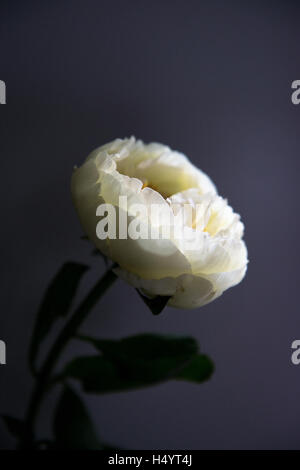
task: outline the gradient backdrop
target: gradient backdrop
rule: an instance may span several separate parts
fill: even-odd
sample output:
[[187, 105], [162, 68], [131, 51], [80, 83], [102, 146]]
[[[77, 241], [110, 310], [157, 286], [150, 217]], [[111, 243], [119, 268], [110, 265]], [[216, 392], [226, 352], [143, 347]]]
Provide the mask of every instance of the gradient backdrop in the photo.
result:
[[[78, 299], [105, 269], [100, 259], [90, 256], [91, 246], [80, 239], [82, 232], [71, 204], [69, 185], [73, 165], [80, 164], [92, 149], [117, 137], [134, 135], [146, 141], [159, 141], [184, 152], [216, 182], [219, 191], [243, 217], [250, 261], [246, 279], [210, 305], [196, 311], [183, 311], [167, 308], [160, 317], [153, 317], [133, 290], [119, 281], [89, 318], [83, 330], [105, 337], [118, 337], [146, 331], [196, 336], [203, 350], [213, 358], [217, 368], [213, 378], [203, 385], [173, 382], [143, 390], [104, 396], [86, 396], [88, 406], [101, 436], [119, 446], [134, 449], [300, 449], [300, 368], [291, 364], [291, 342], [300, 338], [299, 293], [299, 200], [300, 106], [291, 104], [291, 82], [300, 78], [300, 3], [295, 1], [113, 1], [3, 1], [0, 8], [0, 78], [7, 84], [7, 105], [0, 108], [1, 274], [0, 338], [7, 342], [7, 366], [0, 366], [0, 411], [22, 417], [32, 386], [26, 356], [35, 314], [47, 283], [65, 260], [72, 260], [91, 264], [92, 268], [83, 283]], [[50, 410], [56, 400], [53, 395], [43, 409], [40, 422], [41, 432], [48, 432]], [[0, 448], [13, 448], [14, 442], [0, 422]], [[84, 349], [74, 342], [67, 355]]]

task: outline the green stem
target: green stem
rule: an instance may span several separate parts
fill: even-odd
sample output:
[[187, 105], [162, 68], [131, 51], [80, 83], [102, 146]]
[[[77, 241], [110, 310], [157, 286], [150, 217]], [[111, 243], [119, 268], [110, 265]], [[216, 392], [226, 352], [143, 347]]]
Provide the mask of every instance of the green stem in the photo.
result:
[[76, 334], [79, 327], [86, 318], [90, 311], [107, 290], [113, 283], [117, 277], [110, 268], [96, 284], [88, 294], [76, 310], [71, 318], [66, 324], [54, 343], [37, 377], [37, 382], [31, 397], [26, 415], [25, 422], [26, 435], [21, 443], [21, 448], [31, 447], [34, 433], [34, 424], [42, 402], [50, 384], [50, 377], [60, 355], [70, 340]]

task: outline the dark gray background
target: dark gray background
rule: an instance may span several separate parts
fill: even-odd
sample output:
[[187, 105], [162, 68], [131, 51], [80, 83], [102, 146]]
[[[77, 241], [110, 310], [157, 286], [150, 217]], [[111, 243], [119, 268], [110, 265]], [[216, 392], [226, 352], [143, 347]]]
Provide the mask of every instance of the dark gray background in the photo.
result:
[[[0, 411], [22, 417], [32, 386], [26, 356], [35, 313], [48, 282], [64, 261], [73, 260], [90, 263], [92, 268], [83, 283], [80, 297], [104, 270], [100, 260], [90, 257], [90, 246], [79, 238], [82, 233], [71, 204], [69, 186], [72, 166], [80, 163], [93, 148], [117, 137], [134, 135], [147, 141], [159, 141], [184, 152], [216, 182], [219, 191], [242, 216], [245, 226], [250, 262], [247, 276], [243, 282], [206, 307], [193, 311], [166, 309], [160, 317], [153, 317], [132, 289], [120, 281], [94, 311], [83, 330], [100, 336], [115, 337], [148, 331], [194, 335], [216, 364], [216, 372], [209, 382], [201, 386], [174, 382], [135, 392], [87, 397], [88, 406], [101, 435], [111, 442], [132, 449], [233, 449], [273, 449], [300, 448], [299, 422], [300, 418], [300, 367], [290, 364], [291, 342], [300, 338], [299, 298], [299, 136], [300, 108], [291, 103], [291, 81], [300, 78], [299, 49], [299, 2], [285, 1], [69, 1], [1, 3], [0, 78], [7, 83], [7, 105], [0, 107], [1, 133], [1, 291], [0, 338], [7, 342], [7, 366], [0, 366]], [[55, 400], [51, 398], [42, 412], [41, 430], [48, 432], [49, 411]], [[0, 423], [0, 447], [9, 448], [15, 444]], [[83, 349], [75, 342], [68, 354]]]

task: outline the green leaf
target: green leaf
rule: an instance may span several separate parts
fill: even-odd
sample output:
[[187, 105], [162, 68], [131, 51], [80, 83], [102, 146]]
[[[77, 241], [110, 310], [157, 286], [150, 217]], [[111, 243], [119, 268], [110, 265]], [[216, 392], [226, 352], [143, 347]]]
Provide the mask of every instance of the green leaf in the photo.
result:
[[156, 315], [160, 314], [167, 304], [171, 296], [157, 296], [153, 298], [149, 298], [144, 295], [137, 289], [136, 289], [139, 295], [147, 306], [151, 311], [153, 315]]
[[46, 292], [39, 309], [32, 337], [29, 353], [29, 359], [32, 369], [34, 369], [34, 365], [39, 349], [41, 343], [48, 333], [56, 320], [60, 317], [66, 316], [70, 310], [71, 304], [76, 292], [82, 276], [88, 268], [86, 265], [70, 262], [64, 264], [49, 286]]
[[214, 371], [214, 364], [208, 356], [199, 354], [194, 357], [182, 370], [177, 373], [176, 379], [180, 380], [184, 380], [198, 383], [202, 383], [210, 378]]
[[[98, 356], [92, 356], [80, 357], [73, 360], [66, 366], [63, 375], [64, 378], [72, 378], [80, 381], [83, 388], [86, 392], [99, 393], [104, 393], [126, 389], [130, 387], [127, 382], [120, 375], [118, 369], [114, 363], [105, 359], [101, 356], [97, 355]], [[135, 387], [135, 383], [130, 386]]]
[[103, 449], [96, 434], [93, 424], [83, 402], [70, 386], [65, 386], [56, 409], [54, 419], [55, 448], [66, 449], [79, 449], [86, 450]]
[[169, 335], [152, 334], [146, 333], [144, 334], [136, 335], [118, 340], [99, 339], [87, 336], [78, 336], [78, 338], [91, 344], [98, 350], [107, 356], [121, 359], [151, 361], [164, 357], [168, 357], [172, 356], [176, 357], [180, 356], [184, 356], [188, 358], [198, 352], [198, 346], [196, 340], [190, 337], [180, 337]]
[[[105, 393], [129, 390], [148, 386], [168, 380], [178, 378], [185, 381], [184, 370], [186, 375], [186, 380], [192, 380], [188, 366], [197, 357], [203, 357], [198, 355], [198, 347], [196, 342], [192, 337], [181, 338], [150, 334], [143, 334], [119, 340], [102, 340], [86, 337], [79, 338], [90, 343], [103, 354], [76, 358], [66, 366], [62, 375], [63, 378], [72, 378], [80, 381], [85, 391], [95, 393]], [[212, 373], [205, 360], [198, 367], [203, 367], [203, 371], [197, 371], [196, 365], [194, 374], [198, 373], [197, 379], [202, 381]]]
[[25, 425], [23, 421], [19, 419], [12, 417], [8, 415], [1, 415], [2, 419], [5, 424], [7, 429], [11, 435], [18, 439], [24, 435], [25, 431]]

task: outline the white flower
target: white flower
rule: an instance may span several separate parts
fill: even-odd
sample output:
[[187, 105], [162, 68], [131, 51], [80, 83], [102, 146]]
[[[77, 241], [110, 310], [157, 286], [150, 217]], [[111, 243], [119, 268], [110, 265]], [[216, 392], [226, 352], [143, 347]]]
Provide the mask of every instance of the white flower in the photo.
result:
[[[100, 251], [118, 264], [116, 271], [119, 276], [149, 296], [162, 295], [171, 297], [167, 305], [182, 308], [193, 308], [206, 304], [219, 296], [227, 289], [239, 283], [245, 275], [247, 264], [247, 250], [243, 239], [243, 224], [224, 199], [217, 195], [216, 189], [209, 177], [193, 165], [184, 155], [158, 143], [145, 144], [133, 137], [129, 139], [118, 139], [93, 151], [82, 166], [74, 170], [71, 187], [73, 201], [84, 231]], [[147, 222], [153, 230], [159, 233], [168, 227], [181, 206], [190, 205], [193, 217], [179, 222], [184, 225], [185, 234], [190, 236], [193, 241], [191, 247], [183, 238], [176, 238], [172, 232], [168, 239], [143, 239], [121, 238], [100, 240], [95, 231], [100, 218], [96, 214], [97, 207], [104, 203], [113, 205], [118, 210], [118, 218], [124, 216], [129, 224], [133, 216], [132, 208], [134, 204], [142, 204], [148, 208], [154, 204], [160, 204], [162, 217], [154, 220], [149, 210]], [[121, 214], [125, 210], [119, 207], [120, 196], [127, 196], [126, 214]], [[141, 217], [141, 225], [147, 221]]]

